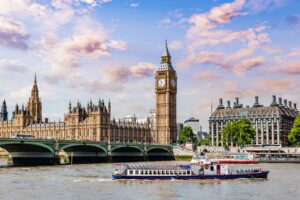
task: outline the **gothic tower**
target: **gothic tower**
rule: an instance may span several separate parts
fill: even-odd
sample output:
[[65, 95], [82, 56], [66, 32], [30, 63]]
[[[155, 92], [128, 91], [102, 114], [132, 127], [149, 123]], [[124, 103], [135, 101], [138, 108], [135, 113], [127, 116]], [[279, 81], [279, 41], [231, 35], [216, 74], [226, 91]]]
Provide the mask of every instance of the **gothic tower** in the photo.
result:
[[0, 121], [7, 121], [8, 115], [7, 108], [5, 100], [4, 100], [2, 105], [1, 108], [0, 117]]
[[172, 65], [171, 58], [166, 41], [165, 47], [165, 51], [161, 57], [161, 64], [155, 75], [156, 85], [155, 89], [156, 93], [156, 106], [157, 134], [153, 139], [156, 143], [164, 145], [168, 145], [176, 140], [177, 132], [176, 107], [177, 82], [177, 76], [175, 71]]
[[31, 116], [34, 123], [41, 123], [42, 121], [42, 104], [39, 97], [39, 91], [38, 89], [36, 76], [35, 74], [34, 83], [34, 84], [31, 91], [31, 97], [29, 99], [28, 104], [28, 108], [30, 116]]

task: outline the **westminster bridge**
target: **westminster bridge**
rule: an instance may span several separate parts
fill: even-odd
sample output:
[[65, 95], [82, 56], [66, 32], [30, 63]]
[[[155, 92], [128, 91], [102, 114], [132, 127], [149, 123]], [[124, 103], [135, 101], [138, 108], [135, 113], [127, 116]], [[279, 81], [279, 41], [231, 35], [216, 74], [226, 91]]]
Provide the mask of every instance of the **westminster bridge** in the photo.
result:
[[113, 143], [86, 141], [58, 140], [36, 139], [22, 139], [2, 138], [0, 141], [1, 159], [7, 157], [9, 166], [28, 165], [48, 165], [55, 164], [90, 163], [113, 162], [141, 161], [168, 160], [173, 160], [174, 158], [172, 147], [168, 146], [152, 144], [128, 143]]

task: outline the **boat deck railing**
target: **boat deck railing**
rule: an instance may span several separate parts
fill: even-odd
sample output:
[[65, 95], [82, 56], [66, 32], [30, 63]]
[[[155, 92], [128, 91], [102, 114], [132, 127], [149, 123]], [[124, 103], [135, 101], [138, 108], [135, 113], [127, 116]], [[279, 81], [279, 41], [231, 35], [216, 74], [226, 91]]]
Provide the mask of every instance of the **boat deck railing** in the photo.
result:
[[186, 169], [184, 165], [129, 165], [128, 164], [127, 169], [133, 169], [150, 170], [177, 170], [188, 169], [187, 167]]

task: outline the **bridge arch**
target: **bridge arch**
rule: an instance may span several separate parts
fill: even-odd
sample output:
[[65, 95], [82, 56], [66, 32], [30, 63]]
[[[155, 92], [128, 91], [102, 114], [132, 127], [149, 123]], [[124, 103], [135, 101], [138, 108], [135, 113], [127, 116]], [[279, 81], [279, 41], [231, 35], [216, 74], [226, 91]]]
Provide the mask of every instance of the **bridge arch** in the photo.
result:
[[77, 143], [73, 144], [68, 144], [60, 148], [60, 151], [62, 151], [66, 153], [69, 158], [69, 162], [78, 164], [83, 163], [98, 163], [107, 161], [107, 149], [106, 149], [100, 145], [94, 144]]
[[70, 150], [70, 148], [79, 147], [94, 147], [100, 149], [107, 154], [107, 150], [103, 147], [99, 145], [95, 144], [69, 144], [64, 146], [59, 150], [65, 150], [69, 148]]
[[151, 147], [147, 149], [147, 152], [148, 160], [154, 161], [165, 160], [172, 160], [174, 159], [172, 154], [170, 150], [168, 148], [162, 147]]
[[57, 161], [55, 157], [55, 153], [54, 148], [46, 144], [38, 142], [28, 141], [20, 140], [22, 141], [3, 141], [0, 143], [0, 147], [6, 150], [12, 158], [14, 167], [15, 166], [34, 165], [49, 165], [57, 163]]
[[121, 146], [119, 146], [112, 148], [111, 153], [112, 157], [112, 161], [120, 161], [124, 162], [131, 161], [143, 161], [144, 159], [144, 152], [143, 148], [137, 146], [123, 145]]

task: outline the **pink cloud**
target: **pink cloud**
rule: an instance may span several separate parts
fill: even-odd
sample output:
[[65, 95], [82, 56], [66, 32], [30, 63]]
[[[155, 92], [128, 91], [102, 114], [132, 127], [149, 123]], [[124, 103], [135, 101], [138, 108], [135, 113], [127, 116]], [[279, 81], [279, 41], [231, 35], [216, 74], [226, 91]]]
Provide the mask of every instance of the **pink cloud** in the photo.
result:
[[209, 80], [218, 79], [222, 77], [218, 74], [214, 72], [208, 71], [204, 71], [199, 73], [196, 75], [196, 78], [199, 80]]
[[107, 69], [107, 77], [110, 82], [113, 81], [127, 81], [131, 79], [136, 79], [152, 77], [154, 76], [155, 69], [155, 65], [151, 63], [139, 63], [137, 64], [127, 68], [125, 67], [111, 67]]
[[28, 46], [27, 42], [29, 38], [29, 34], [25, 29], [24, 24], [19, 21], [17, 21], [13, 19], [7, 18], [0, 16], [0, 45], [16, 48], [22, 49], [26, 49], [29, 47]]
[[183, 46], [182, 42], [177, 40], [178, 41], [173, 41], [168, 45], [171, 50], [178, 50], [182, 48]]
[[259, 66], [263, 63], [263, 58], [261, 56], [257, 57], [248, 59], [246, 59], [242, 61], [233, 68], [234, 73], [236, 73], [238, 75], [243, 75], [244, 72], [258, 67]]
[[216, 22], [220, 24], [229, 23], [232, 18], [236, 16], [246, 15], [244, 14], [246, 13], [241, 13], [237, 12], [240, 11], [243, 7], [244, 6], [246, 1], [244, 0], [235, 0], [234, 2], [230, 3], [226, 3], [218, 7], [213, 7], [208, 15], [208, 17], [211, 21]]
[[178, 66], [182, 68], [186, 68], [193, 64], [212, 64], [217, 65], [223, 68], [229, 68], [229, 66], [225, 63], [222, 62], [223, 58], [223, 56], [221, 53], [211, 52], [202, 51], [197, 54], [191, 53], [187, 56], [183, 60], [179, 61]]
[[259, 81], [257, 85], [257, 87], [259, 87], [266, 91], [271, 92], [285, 93], [286, 91], [290, 90], [294, 83], [294, 81], [290, 79], [264, 79], [260, 81]]
[[295, 61], [293, 62], [280, 64], [282, 65], [276, 68], [270, 68], [266, 71], [273, 72], [277, 72], [286, 74], [291, 75], [300, 75], [300, 61]]
[[156, 69], [154, 64], [150, 63], [137, 63], [139, 64], [130, 67], [130, 72], [134, 75], [141, 77], [150, 77], [154, 76], [155, 70]]

